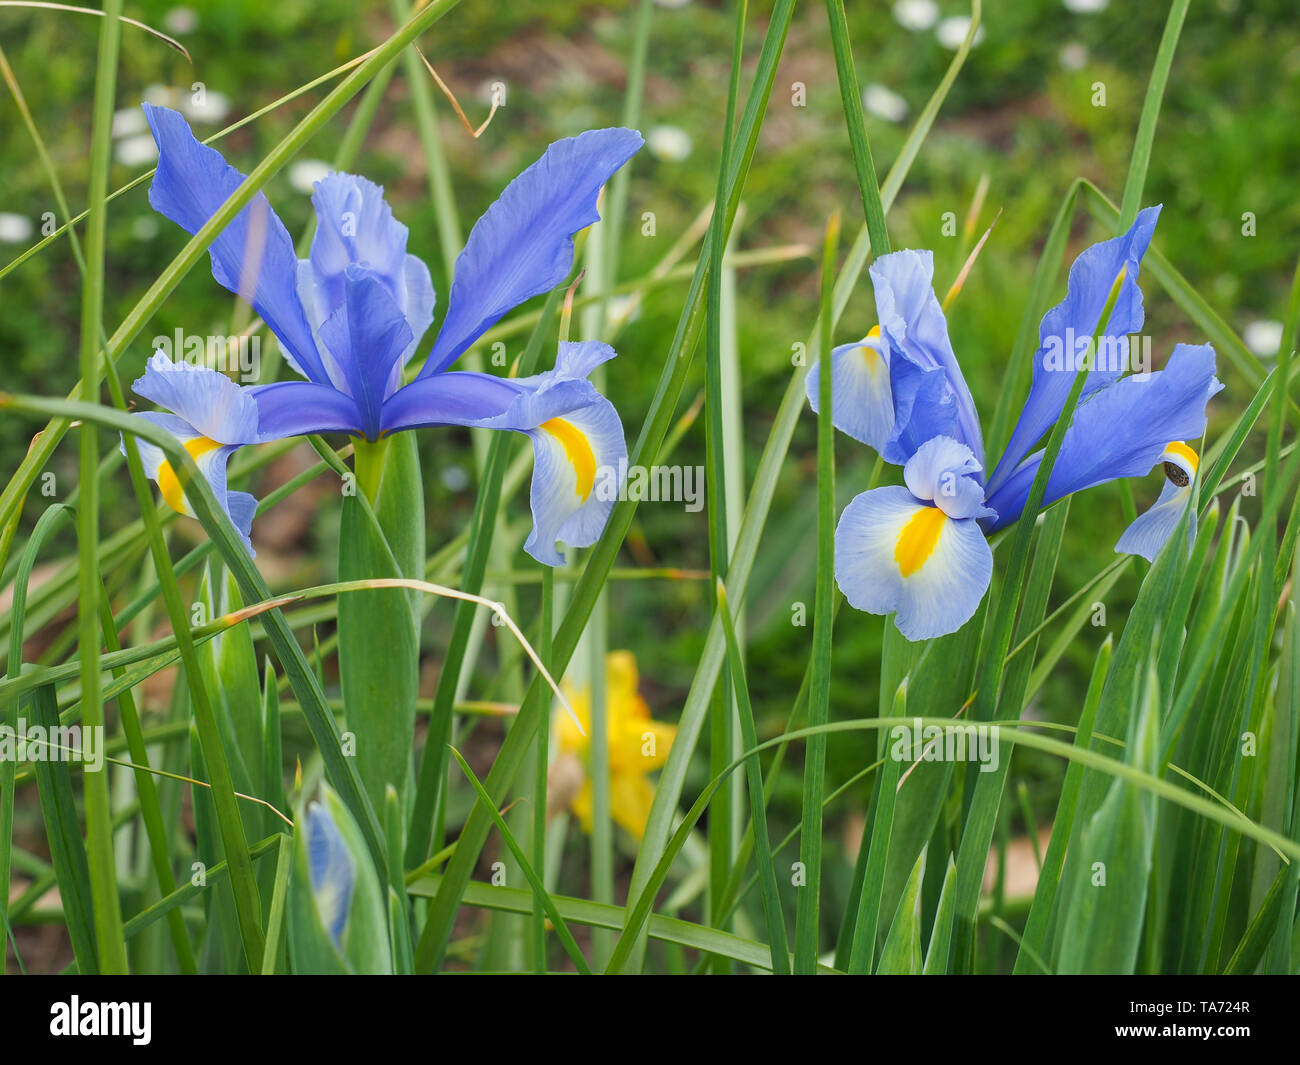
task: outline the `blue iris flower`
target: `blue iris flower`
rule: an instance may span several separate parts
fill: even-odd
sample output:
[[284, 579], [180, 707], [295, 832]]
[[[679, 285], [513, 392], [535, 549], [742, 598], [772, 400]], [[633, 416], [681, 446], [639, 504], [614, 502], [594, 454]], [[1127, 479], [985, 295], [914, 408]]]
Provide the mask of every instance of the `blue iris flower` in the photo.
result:
[[[598, 220], [597, 198], [603, 185], [644, 143], [639, 132], [613, 127], [558, 141], [513, 180], [475, 225], [456, 263], [446, 311], [428, 358], [416, 377], [404, 386], [404, 369], [433, 320], [435, 295], [427, 266], [407, 249], [408, 229], [395, 220], [381, 188], [361, 177], [334, 172], [316, 183], [312, 199], [318, 222], [308, 259], [298, 261], [288, 232], [261, 192], [209, 246], [213, 275], [219, 283], [247, 300], [277, 338], [289, 364], [302, 378], [240, 389], [214, 370], [187, 366], [156, 355], [134, 390], [174, 413], [141, 415], [174, 433], [196, 455], [210, 456], [200, 467], [246, 540], [252, 515], [251, 496], [224, 492], [226, 460], [239, 446], [311, 433], [344, 432], [372, 442], [394, 432], [431, 426], [481, 426], [525, 433], [532, 439], [535, 459], [531, 498], [535, 526], [525, 546], [534, 557], [550, 566], [564, 563], [555, 541], [583, 548], [595, 542], [604, 527], [616, 493], [593, 491], [598, 471], [620, 470], [627, 451], [621, 423], [612, 405], [586, 380], [593, 368], [616, 353], [597, 341], [560, 344], [555, 369], [525, 379], [450, 370], [451, 364], [510, 309], [558, 285], [573, 267], [573, 235]], [[161, 154], [149, 195], [152, 207], [192, 234], [198, 231], [245, 178], [216, 151], [196, 140], [180, 113], [146, 104], [144, 108]], [[152, 471], [169, 503], [186, 513], [170, 467], [156, 455]]]
[[[983, 444], [972, 398], [952, 350], [943, 310], [932, 288], [933, 260], [928, 251], [901, 251], [884, 256], [871, 267], [879, 324], [862, 341], [837, 347], [831, 353], [833, 424], [903, 469], [904, 486], [881, 487], [858, 495], [847, 505], [836, 528], [835, 577], [851, 606], [872, 613], [893, 614], [900, 632], [915, 641], [955, 632], [973, 616], [988, 589], [993, 557], [987, 536], [1016, 522], [1022, 513], [1044, 452], [1039, 447], [1060, 417], [1085, 355], [1089, 360], [1082, 392], [1046, 486], [1045, 507], [1073, 493], [1123, 477], [1141, 477], [1162, 463], [1169, 480], [1157, 503], [1126, 529], [1115, 550], [1154, 559], [1177, 525], [1191, 498], [1198, 457], [1189, 443], [1205, 434], [1207, 401], [1223, 387], [1216, 377], [1213, 347], [1177, 344], [1162, 371], [1124, 375], [1129, 359], [1129, 335], [1141, 329], [1145, 315], [1137, 275], [1161, 208], [1143, 209], [1127, 233], [1084, 250], [1070, 268], [1066, 298], [1043, 317], [1030, 392], [1002, 456], [985, 482]], [[816, 410], [820, 367], [814, 366], [807, 379], [808, 397]], [[1114, 292], [1114, 301], [1103, 331], [1099, 320]]]
[[322, 803], [312, 803], [307, 810], [306, 838], [310, 889], [322, 924], [337, 947], [342, 948], [342, 936], [347, 924], [356, 881], [356, 865], [340, 830], [330, 813]]

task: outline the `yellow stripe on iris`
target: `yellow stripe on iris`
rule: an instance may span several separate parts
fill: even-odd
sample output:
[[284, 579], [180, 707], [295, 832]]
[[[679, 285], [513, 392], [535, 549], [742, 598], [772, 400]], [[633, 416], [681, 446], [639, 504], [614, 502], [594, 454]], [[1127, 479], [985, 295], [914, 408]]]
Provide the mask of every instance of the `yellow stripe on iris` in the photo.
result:
[[[869, 371], [874, 374], [884, 369], [883, 359], [878, 350], [874, 347], [864, 342], [858, 348], [859, 354]], [[874, 325], [863, 340], [878, 340], [881, 334], [879, 325]]]
[[1199, 459], [1196, 451], [1183, 442], [1176, 441], [1166, 444], [1165, 451], [1184, 460], [1190, 467], [1191, 472], [1195, 473], [1198, 467]]
[[[164, 500], [178, 513], [186, 514], [183, 488], [178, 477], [169, 461], [164, 460], [158, 470], [157, 481]], [[218, 442], [205, 437], [196, 437], [184, 443], [185, 449], [196, 462], [202, 456], [221, 446]]]
[[895, 547], [894, 556], [903, 577], [907, 577], [918, 571], [933, 553], [938, 543], [946, 517], [945, 513], [937, 507], [923, 506], [906, 523], [899, 534]]
[[555, 418], [541, 424], [540, 428], [551, 434], [561, 445], [575, 473], [575, 491], [580, 501], [585, 502], [591, 492], [594, 481], [596, 466], [595, 457], [589, 441], [585, 434], [570, 422], [562, 418]]

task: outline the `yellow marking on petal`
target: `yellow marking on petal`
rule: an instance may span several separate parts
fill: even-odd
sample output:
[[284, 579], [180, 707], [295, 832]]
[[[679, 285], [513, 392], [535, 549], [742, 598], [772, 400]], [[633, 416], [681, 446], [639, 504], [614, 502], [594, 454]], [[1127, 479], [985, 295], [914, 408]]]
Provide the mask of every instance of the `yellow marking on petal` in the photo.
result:
[[938, 542], [946, 517], [943, 511], [936, 507], [922, 506], [906, 524], [900, 532], [895, 549], [894, 556], [903, 577], [907, 577], [918, 571], [931, 556]]
[[1190, 468], [1193, 473], [1198, 469], [1199, 459], [1197, 452], [1186, 444], [1180, 441], [1174, 441], [1166, 445], [1165, 452], [1181, 458]]
[[881, 334], [879, 325], [875, 325], [868, 331], [863, 343], [859, 345], [858, 352], [869, 372], [875, 375], [884, 369], [883, 359], [878, 350], [865, 342], [869, 340], [879, 340]]
[[[184, 492], [178, 477], [169, 461], [164, 460], [159, 468], [156, 479], [164, 499], [176, 512], [183, 514], [187, 513], [184, 503]], [[218, 442], [201, 436], [185, 442], [184, 448], [196, 462], [202, 456], [221, 446]]]
[[595, 457], [590, 443], [585, 434], [570, 422], [561, 418], [555, 418], [543, 423], [540, 427], [557, 439], [562, 446], [576, 476], [576, 493], [580, 501], [585, 502], [590, 494], [594, 481], [596, 466]]

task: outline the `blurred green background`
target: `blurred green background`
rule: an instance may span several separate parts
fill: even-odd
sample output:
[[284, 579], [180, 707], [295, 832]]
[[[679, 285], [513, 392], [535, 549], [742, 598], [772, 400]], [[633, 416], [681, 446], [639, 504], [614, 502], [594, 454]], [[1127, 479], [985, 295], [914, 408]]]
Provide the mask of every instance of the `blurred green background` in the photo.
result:
[[[956, 350], [988, 426], [1038, 254], [1056, 209], [1075, 175], [1086, 175], [1117, 200], [1166, 5], [1070, 0], [986, 3], [983, 32], [889, 217], [895, 247], [933, 247], [941, 293], [961, 265], [959, 239], [941, 233], [945, 211], [964, 217], [982, 177], [989, 185], [978, 228], [1002, 215], [949, 318]], [[1186, 22], [1159, 123], [1145, 201], [1165, 204], [1155, 243], [1270, 365], [1300, 233], [1294, 174], [1300, 169], [1300, 128], [1288, 103], [1300, 92], [1300, 27], [1290, 0], [1197, 0]], [[423, 38], [422, 48], [477, 122], [486, 112], [486, 85], [505, 82], [507, 103], [480, 140], [472, 141], [437, 98], [463, 230], [551, 139], [619, 121], [634, 14], [631, 3], [522, 0], [506, 5], [465, 1]], [[370, 47], [392, 27], [389, 5], [328, 0], [225, 0], [179, 8], [160, 2], [129, 2], [126, 13], [175, 34], [192, 53], [194, 64], [138, 30], [124, 28], [120, 108], [204, 83], [213, 120], [194, 124], [203, 137]], [[729, 64], [731, 17], [725, 5], [698, 1], [655, 8], [643, 126], [653, 145], [634, 159], [621, 279], [646, 275], [713, 195]], [[861, 217], [822, 4], [807, 2], [797, 13], [746, 192], [741, 249], [817, 243], [831, 209]], [[814, 420], [800, 424], [751, 582], [748, 622], [752, 688], [762, 731], [779, 732], [803, 673], [812, 629], [791, 624], [793, 602], [812, 602]], [[960, 2], [847, 5], [876, 163], [882, 178], [950, 60]], [[0, 38], [78, 210], [86, 174], [96, 22], [87, 16], [0, 9]], [[790, 373], [792, 345], [807, 338], [816, 307], [817, 267], [805, 257], [741, 271], [738, 286], [746, 468], [752, 473]], [[6, 390], [64, 394], [76, 379], [78, 271], [63, 240], [0, 281], [0, 358]], [[673, 720], [697, 664], [708, 610], [705, 581], [627, 581], [611, 585], [611, 646], [634, 648], [656, 717]], [[444, 300], [447, 286], [408, 85], [398, 67], [355, 168], [383, 185]], [[149, 210], [143, 185], [112, 204], [106, 322], [112, 328], [182, 245], [184, 234]], [[678, 318], [685, 285], [655, 289], [619, 338], [606, 389], [635, 437]], [[38, 238], [41, 214], [55, 207], [11, 98], [0, 99], [0, 262], [8, 262]], [[431, 547], [462, 528], [473, 506], [469, 435], [443, 430], [423, 434]], [[264, 553], [271, 582], [287, 588], [332, 579], [338, 507], [331, 488]], [[1076, 499], [1053, 598], [1058, 603], [1109, 562], [1124, 520], [1112, 485]], [[706, 516], [670, 503], [641, 506], [624, 562], [708, 570]], [[882, 620], [843, 609], [836, 628], [833, 715], [867, 715], [875, 707]], [[125, 377], [139, 373], [156, 334], [226, 332], [233, 302], [202, 267], [194, 269], [126, 358]], [[1072, 721], [1096, 643], [1121, 627], [1137, 581], [1130, 572], [1107, 599], [1107, 628], [1087, 629], [1040, 698], [1043, 716]], [[224, 140], [220, 150], [245, 171], [324, 93], [317, 89]], [[1144, 286], [1156, 367], [1176, 342], [1205, 340], [1148, 276]], [[300, 233], [311, 215], [303, 168], [279, 174], [266, 191], [292, 233]], [[123, 116], [110, 185], [120, 186], [153, 164], [132, 118]], [[841, 504], [864, 485], [874, 456], [843, 436], [838, 439]], [[861, 767], [869, 749], [865, 734], [844, 734], [829, 747], [832, 783]], [[1244, 381], [1220, 358], [1226, 389], [1212, 404], [1211, 435], [1251, 398]], [[28, 422], [0, 420], [0, 471], [17, 467], [33, 427]], [[835, 339], [851, 340], [875, 322], [866, 275]], [[110, 530], [135, 516], [124, 473], [111, 488], [105, 511]], [[436, 607], [426, 633], [426, 654], [435, 665], [450, 624], [450, 609]], [[345, 126], [337, 119], [299, 159], [330, 160]], [[776, 827], [797, 816], [798, 774], [783, 775]], [[703, 421], [685, 435], [673, 462], [703, 463]], [[1038, 788], [1054, 789], [1059, 767], [1027, 758], [1023, 768]], [[1068, 255], [1109, 234], [1079, 215]], [[75, 448], [65, 443], [52, 467], [65, 484], [75, 480]], [[753, 4], [747, 59], [756, 57], [767, 4]], [[500, 694], [490, 666], [471, 685], [482, 699]], [[1140, 509], [1159, 493], [1155, 476], [1132, 487]], [[263, 493], [287, 475], [273, 467], [252, 488]], [[640, 235], [644, 211], [655, 212], [657, 236]], [[703, 387], [699, 359], [683, 405]], [[1256, 215], [1255, 236], [1241, 235], [1241, 215]]]

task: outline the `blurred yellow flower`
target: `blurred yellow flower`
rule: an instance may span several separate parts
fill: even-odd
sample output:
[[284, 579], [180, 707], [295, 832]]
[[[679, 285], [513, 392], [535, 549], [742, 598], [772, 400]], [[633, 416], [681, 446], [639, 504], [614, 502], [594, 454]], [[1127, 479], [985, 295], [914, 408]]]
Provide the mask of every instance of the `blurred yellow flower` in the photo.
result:
[[[634, 655], [628, 651], [612, 651], [606, 657], [607, 744], [610, 773], [610, 812], [614, 821], [637, 838], [643, 836], [655, 790], [646, 775], [663, 765], [676, 733], [675, 726], [652, 720], [649, 708], [638, 692], [638, 673]], [[592, 783], [586, 771], [591, 721], [589, 689], [573, 690], [566, 682], [564, 691], [587, 735], [581, 734], [567, 714], [558, 714], [558, 757], [551, 773], [552, 788], [564, 792], [569, 809], [578, 817], [586, 832], [592, 829]]]

